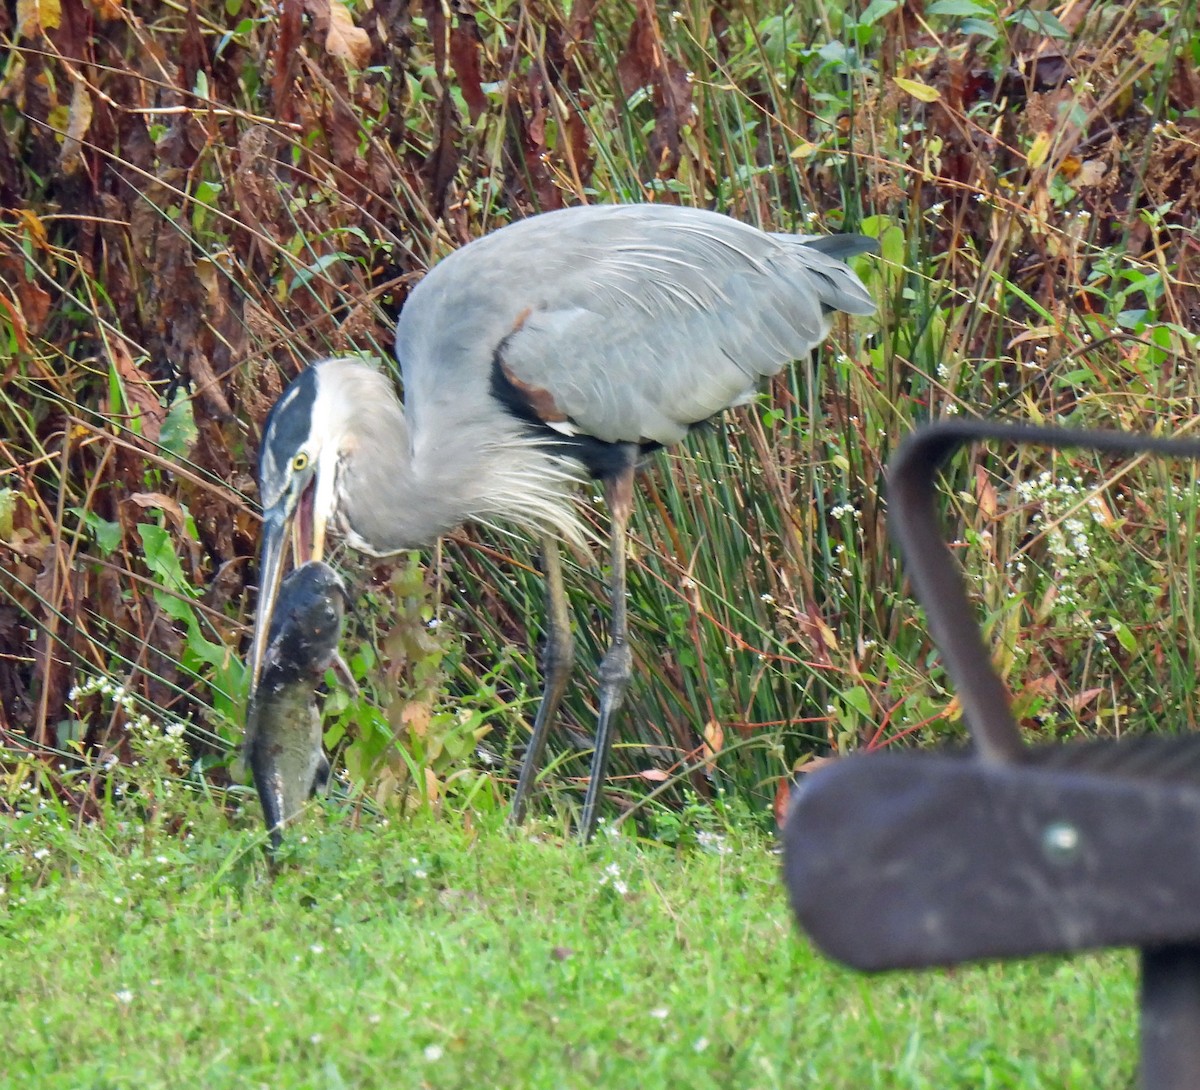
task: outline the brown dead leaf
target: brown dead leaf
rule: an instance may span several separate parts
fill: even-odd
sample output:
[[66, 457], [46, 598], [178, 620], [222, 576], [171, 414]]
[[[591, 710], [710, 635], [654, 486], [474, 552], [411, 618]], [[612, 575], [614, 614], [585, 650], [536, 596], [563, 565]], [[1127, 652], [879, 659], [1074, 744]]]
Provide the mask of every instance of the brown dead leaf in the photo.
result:
[[1057, 330], [1050, 326], [1031, 327], [1011, 338], [1006, 347], [1012, 348], [1022, 343], [1033, 341], [1048, 341], [1057, 335]]
[[628, 97], [641, 88], [652, 88], [657, 114], [649, 145], [654, 168], [660, 172], [673, 173], [680, 161], [680, 129], [691, 121], [694, 114], [691, 79], [685, 66], [666, 53], [655, 6], [651, 0], [638, 0], [636, 16], [625, 51], [617, 65], [618, 80], [623, 93]]
[[91, 5], [102, 20], [108, 21], [112, 21], [123, 18], [123, 10], [119, 0], [90, 0]]
[[16, 11], [16, 38], [34, 38], [50, 30], [57, 29], [61, 24], [61, 0], [17, 0]]
[[400, 779], [394, 770], [386, 766], [378, 775], [372, 797], [375, 803], [381, 808], [386, 808], [391, 800], [396, 796], [402, 785]]
[[773, 812], [777, 828], [781, 829], [785, 826], [790, 807], [792, 788], [792, 778], [784, 776], [779, 779], [773, 802]]
[[304, 0], [283, 0], [279, 11], [277, 38], [275, 45], [274, 72], [272, 80], [272, 98], [279, 121], [289, 122], [294, 119], [296, 111], [294, 92], [295, 77], [300, 55], [298, 48], [303, 28]]
[[474, 19], [469, 13], [460, 13], [449, 35], [449, 59], [456, 75], [473, 123], [485, 112], [488, 102], [487, 97], [483, 90], [480, 59], [480, 35]]
[[86, 84], [82, 79], [75, 80], [68, 116], [68, 124], [59, 156], [60, 167], [67, 175], [72, 174], [83, 165], [82, 156], [83, 141], [90, 127], [93, 115], [93, 103]]
[[1069, 703], [1072, 712], [1077, 715], [1082, 712], [1085, 707], [1092, 702], [1105, 691], [1103, 688], [1091, 688], [1082, 691], [1070, 698]]
[[28, 335], [28, 326], [21, 311], [14, 302], [0, 292], [0, 306], [8, 315], [19, 350], [26, 353], [30, 351], [30, 343]]
[[1108, 172], [1108, 164], [1098, 159], [1090, 159], [1082, 162], [1076, 177], [1071, 183], [1077, 187], [1082, 188], [1100, 185]]
[[[205, 41], [196, 4], [192, 3], [187, 6], [183, 21], [184, 25], [183, 33], [179, 41], [179, 65], [177, 74], [178, 84], [181, 90], [188, 92], [201, 89], [197, 79], [202, 72], [209, 76], [208, 52]], [[203, 85], [210, 89], [205, 94], [211, 94], [212, 84], [206, 81]]]
[[668, 773], [663, 770], [654, 768], [641, 770], [638, 774], [641, 778], [651, 782], [665, 782], [669, 777]]
[[636, 18], [625, 52], [619, 60], [617, 67], [618, 80], [623, 94], [628, 98], [641, 88], [650, 86], [655, 82], [662, 59], [662, 49], [661, 34], [654, 6], [643, 0], [638, 1]]
[[28, 279], [22, 274], [16, 281], [16, 289], [21, 311], [30, 333], [36, 335], [41, 332], [49, 315], [51, 304], [51, 296], [41, 285]]
[[195, 388], [196, 396], [208, 412], [218, 421], [226, 421], [234, 419], [234, 413], [223, 391], [219, 380], [208, 357], [196, 347], [189, 354], [187, 360], [187, 373]]
[[400, 724], [405, 725], [414, 737], [421, 738], [425, 737], [428, 733], [432, 718], [432, 706], [430, 702], [421, 700], [411, 700], [404, 703], [399, 715]]
[[990, 480], [987, 470], [982, 465], [976, 465], [976, 497], [980, 513], [989, 521], [993, 521], [997, 517], [998, 507], [998, 499], [996, 491]]
[[326, 50], [329, 54], [358, 68], [366, 67], [371, 57], [371, 43], [368, 33], [354, 23], [351, 13], [341, 0], [328, 0], [329, 25], [325, 43]]
[[121, 383], [130, 416], [127, 422], [130, 426], [140, 424], [140, 434], [151, 442], [157, 444], [166, 414], [158, 395], [150, 381], [133, 360], [123, 340], [113, 339], [108, 342], [112, 359]]
[[806, 603], [804, 611], [796, 617], [797, 627], [809, 643], [815, 660], [822, 665], [832, 665], [831, 651], [837, 651], [838, 645], [836, 635], [824, 620], [817, 605], [811, 601]]
[[24, 225], [29, 240], [38, 247], [42, 249], [48, 249], [48, 236], [45, 226], [37, 215], [30, 209], [18, 208], [15, 212]]
[[158, 492], [142, 492], [131, 494], [128, 498], [131, 503], [142, 509], [160, 509], [167, 517], [177, 534], [181, 536], [186, 536], [186, 516], [179, 502], [164, 493]]
[[724, 729], [717, 720], [713, 719], [706, 723], [703, 730], [704, 743], [702, 747], [702, 755], [707, 771], [711, 772], [715, 769], [716, 758], [723, 749], [724, 737]]

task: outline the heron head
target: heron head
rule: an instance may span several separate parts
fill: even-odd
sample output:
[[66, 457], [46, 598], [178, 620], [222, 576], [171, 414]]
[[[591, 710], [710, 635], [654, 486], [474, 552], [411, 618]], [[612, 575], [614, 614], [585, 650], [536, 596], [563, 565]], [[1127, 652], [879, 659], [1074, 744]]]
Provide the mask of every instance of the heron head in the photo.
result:
[[283, 570], [286, 549], [294, 526], [296, 563], [323, 559], [326, 530], [336, 504], [335, 484], [340, 436], [335, 390], [336, 372], [319, 363], [305, 370], [289, 385], [268, 414], [263, 434], [258, 465], [260, 495], [263, 508], [263, 526], [259, 558], [259, 592], [250, 662], [253, 688], [257, 686]]

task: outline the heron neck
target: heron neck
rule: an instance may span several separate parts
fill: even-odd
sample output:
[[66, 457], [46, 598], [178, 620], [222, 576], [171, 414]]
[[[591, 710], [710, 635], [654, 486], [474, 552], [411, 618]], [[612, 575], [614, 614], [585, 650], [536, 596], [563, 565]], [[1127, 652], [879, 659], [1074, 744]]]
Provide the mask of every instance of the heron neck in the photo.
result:
[[404, 550], [431, 546], [437, 538], [461, 524], [471, 513], [461, 498], [462, 490], [454, 487], [458, 471], [451, 456], [439, 462], [413, 456], [404, 412], [397, 406], [372, 406], [360, 413], [353, 442], [343, 450], [340, 468], [340, 512], [342, 526], [350, 545], [381, 557]]
[[496, 526], [515, 526], [529, 532], [549, 532], [585, 548], [587, 536], [568, 493], [581, 477], [583, 469], [530, 437], [518, 421], [500, 417], [464, 419], [438, 433], [420, 432], [413, 443], [399, 403], [391, 407], [373, 407], [359, 416], [352, 448], [343, 450], [340, 485], [342, 526], [351, 545], [379, 556], [431, 545], [441, 536], [470, 521]]

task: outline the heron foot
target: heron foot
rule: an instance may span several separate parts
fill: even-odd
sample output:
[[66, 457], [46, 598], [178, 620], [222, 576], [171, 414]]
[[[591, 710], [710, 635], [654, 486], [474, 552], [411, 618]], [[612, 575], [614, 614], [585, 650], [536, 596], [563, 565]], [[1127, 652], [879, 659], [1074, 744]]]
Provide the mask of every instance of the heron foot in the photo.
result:
[[617, 639], [613, 643], [599, 664], [599, 709], [593, 760], [579, 830], [581, 836], [586, 842], [593, 837], [598, 816], [598, 808], [610, 754], [615, 725], [627, 690], [632, 671], [632, 651], [626, 639]]
[[549, 729], [555, 718], [573, 666], [574, 658], [574, 645], [571, 631], [557, 543], [548, 537], [543, 544], [543, 568], [547, 582], [547, 625], [541, 661], [543, 681], [543, 694], [531, 732], [513, 798], [509, 820], [516, 825], [523, 820], [529, 795], [541, 764]]

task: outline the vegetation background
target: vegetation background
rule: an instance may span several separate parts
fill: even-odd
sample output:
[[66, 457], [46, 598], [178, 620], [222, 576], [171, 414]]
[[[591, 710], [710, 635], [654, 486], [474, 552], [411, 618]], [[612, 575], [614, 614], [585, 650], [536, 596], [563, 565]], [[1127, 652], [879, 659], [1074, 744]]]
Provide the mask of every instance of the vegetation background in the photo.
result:
[[[1195, 2], [1021, 4], [983, 0], [697, 2], [294, 0], [259, 6], [244, 0], [19, 0], [0, 9], [0, 324], [4, 372], [0, 395], [0, 801], [15, 815], [39, 799], [94, 818], [125, 797], [165, 824], [185, 821], [186, 800], [221, 795], [240, 734], [258, 526], [253, 466], [264, 415], [287, 380], [316, 356], [362, 351], [390, 361], [391, 326], [408, 290], [435, 260], [480, 234], [535, 211], [592, 201], [656, 201], [712, 207], [772, 230], [861, 230], [880, 239], [882, 256], [855, 262], [879, 302], [878, 317], [838, 328], [828, 351], [776, 379], [762, 400], [649, 464], [635, 523], [631, 590], [636, 669], [610, 796], [664, 840], [687, 835], [681, 815], [708, 799], [769, 825], [778, 785], [817, 755], [865, 746], [933, 743], [962, 733], [958, 711], [886, 538], [882, 472], [894, 444], [917, 423], [955, 413], [1187, 433], [1196, 419], [1200, 166], [1200, 43]], [[947, 476], [948, 517], [1024, 727], [1041, 736], [1194, 729], [1197, 632], [1195, 466], [1099, 462], [1091, 454], [979, 449]], [[534, 648], [542, 591], [526, 544], [465, 529], [432, 555], [381, 565], [341, 556], [364, 599], [344, 643], [364, 696], [329, 695], [327, 742], [341, 752], [352, 801], [388, 812], [427, 806], [478, 812], [502, 806], [538, 684]], [[569, 789], [584, 771], [593, 709], [587, 680], [572, 692], [547, 785]], [[602, 646], [603, 573], [585, 564], [572, 578], [584, 666]]]

